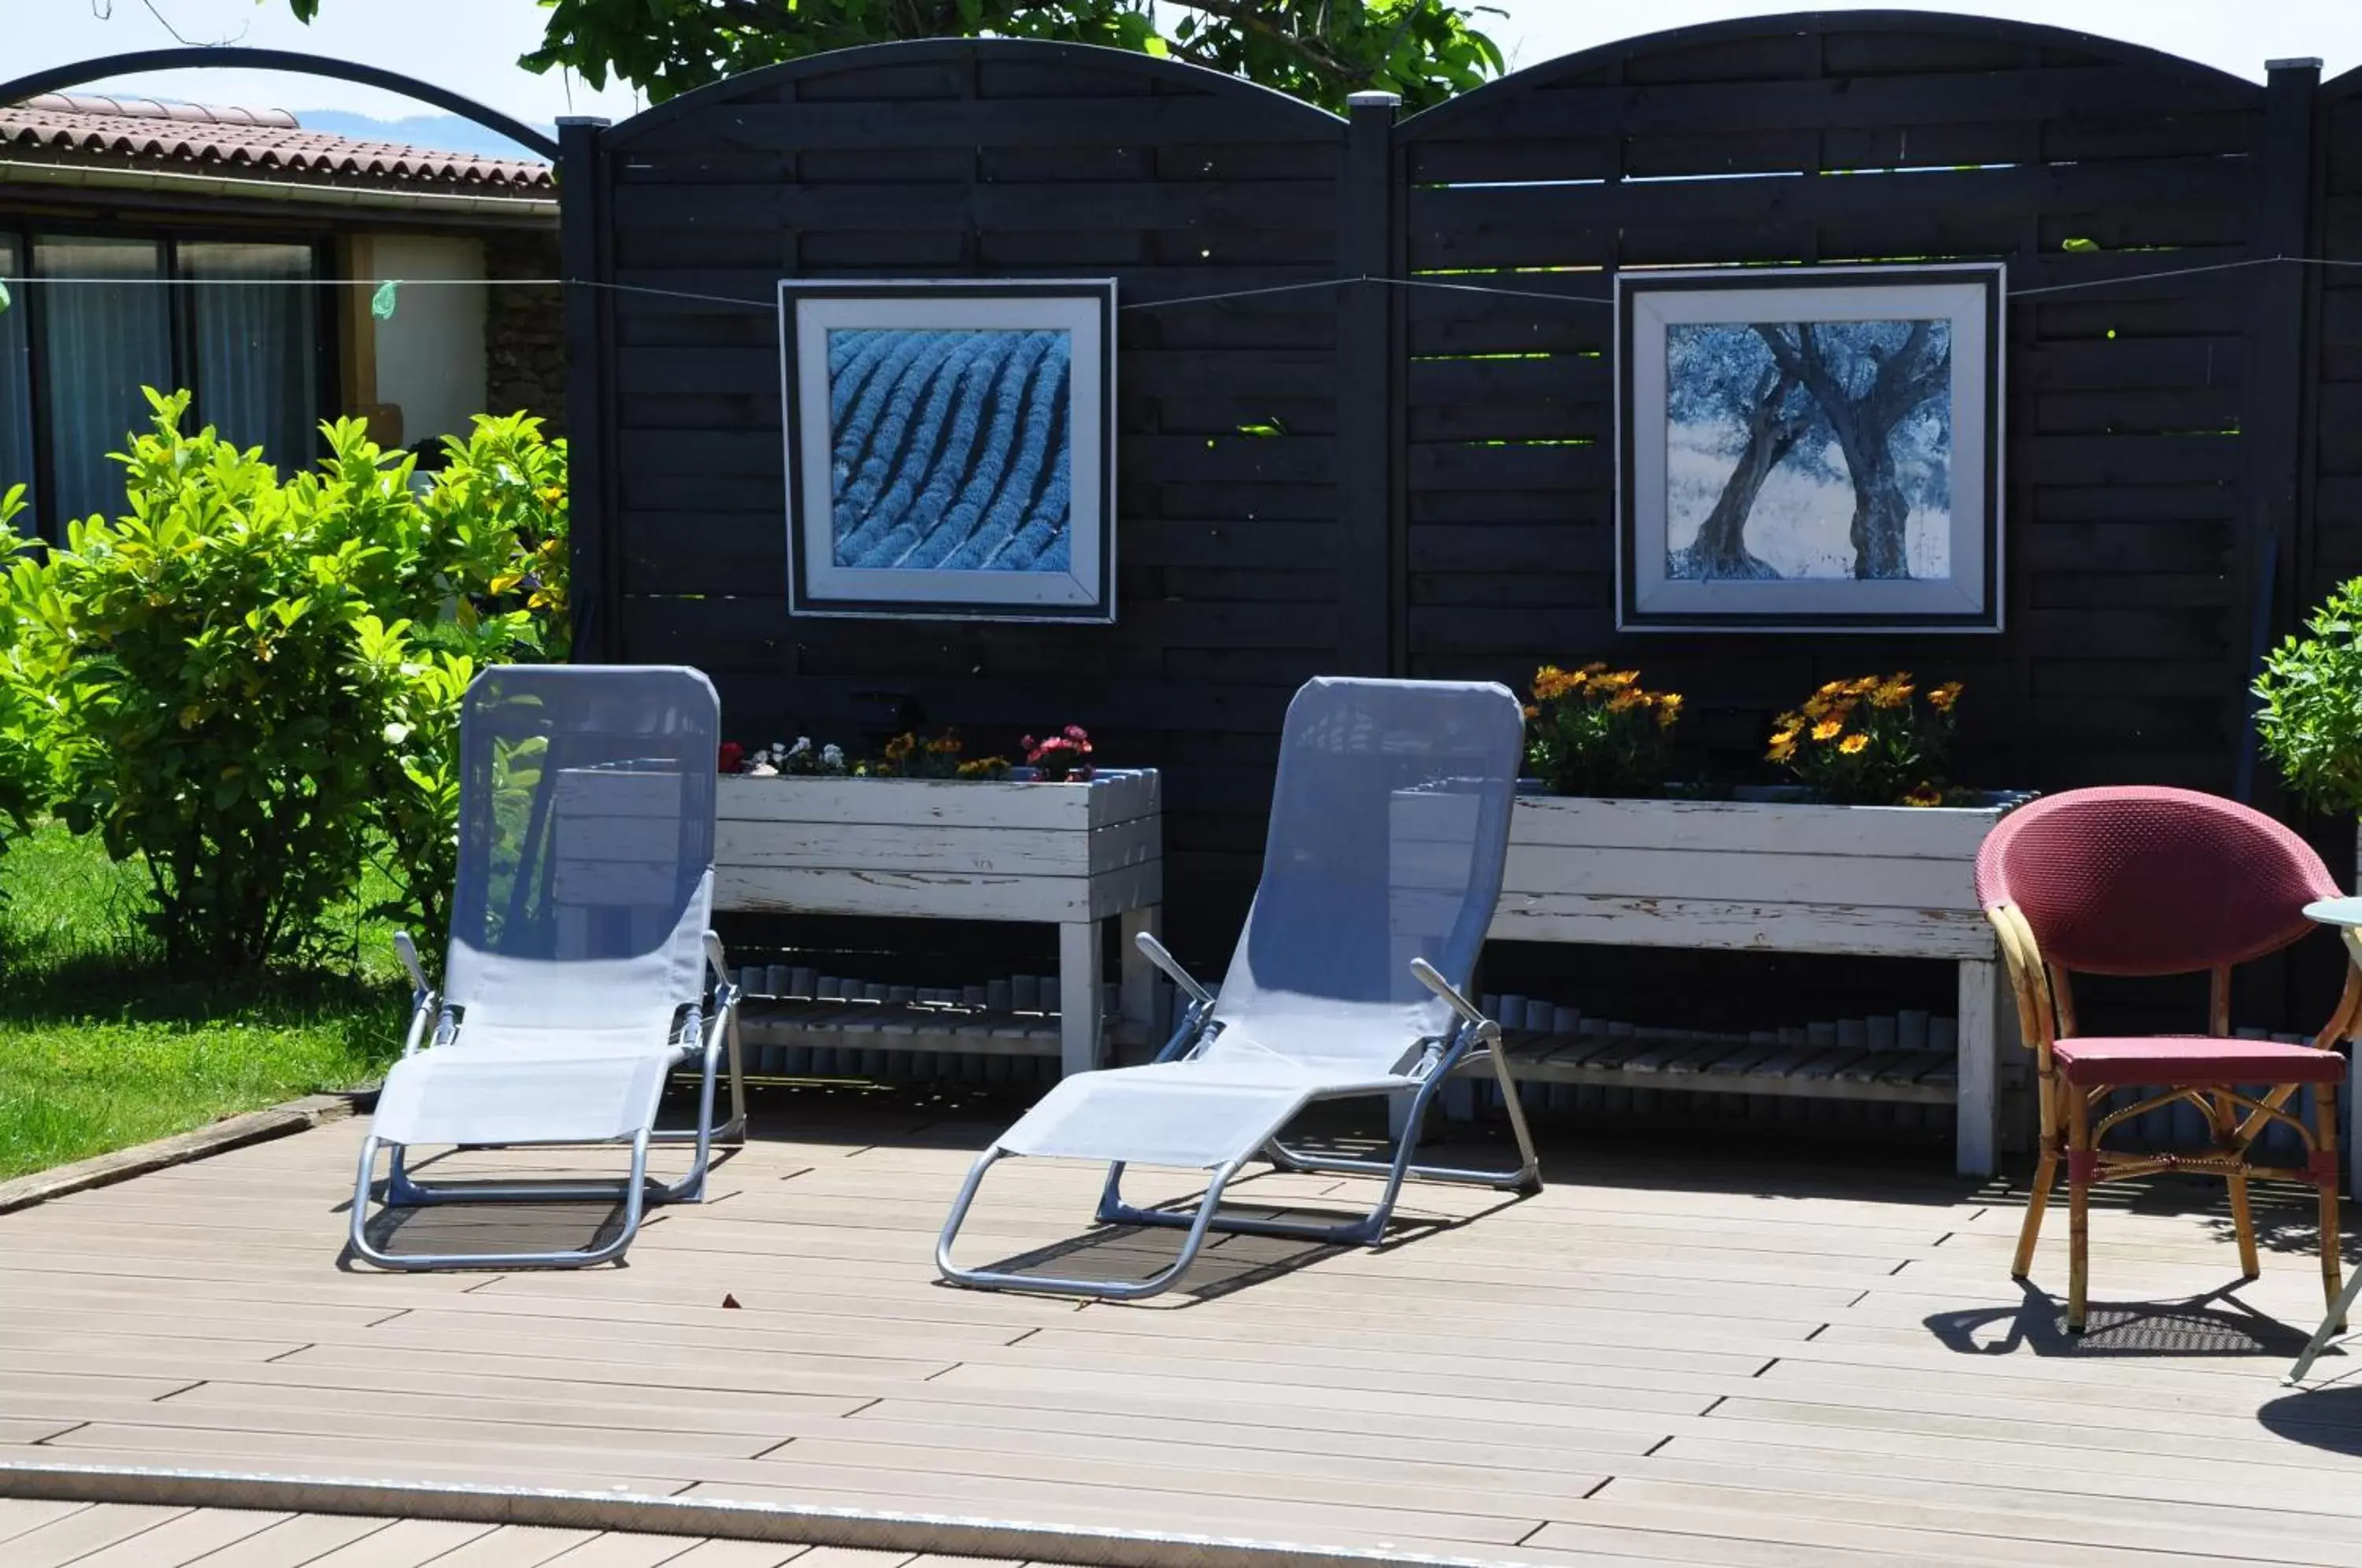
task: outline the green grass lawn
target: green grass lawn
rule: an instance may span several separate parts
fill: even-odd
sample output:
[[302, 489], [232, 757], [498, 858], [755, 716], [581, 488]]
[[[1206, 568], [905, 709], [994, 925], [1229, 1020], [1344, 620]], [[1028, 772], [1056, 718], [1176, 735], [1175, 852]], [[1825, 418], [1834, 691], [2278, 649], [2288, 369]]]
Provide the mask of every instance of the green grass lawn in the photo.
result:
[[339, 911], [337, 952], [309, 967], [241, 984], [171, 976], [137, 917], [148, 904], [144, 867], [110, 863], [94, 838], [78, 838], [53, 824], [13, 843], [0, 861], [0, 1179], [150, 1140], [307, 1093], [354, 1087], [376, 1077], [399, 1049], [408, 992], [390, 949], [388, 927]]

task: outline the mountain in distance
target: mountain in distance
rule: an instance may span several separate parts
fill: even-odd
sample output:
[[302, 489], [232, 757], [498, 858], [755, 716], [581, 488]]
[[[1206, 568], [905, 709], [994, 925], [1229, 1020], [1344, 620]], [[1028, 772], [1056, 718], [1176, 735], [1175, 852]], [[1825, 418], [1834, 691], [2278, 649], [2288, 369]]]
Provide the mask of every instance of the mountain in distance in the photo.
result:
[[[539, 160], [542, 156], [471, 120], [455, 115], [425, 114], [387, 120], [348, 111], [329, 109], [302, 109], [294, 112], [304, 128], [363, 140], [397, 143], [429, 150], [498, 158]], [[554, 135], [553, 127], [536, 124], [534, 128]]]

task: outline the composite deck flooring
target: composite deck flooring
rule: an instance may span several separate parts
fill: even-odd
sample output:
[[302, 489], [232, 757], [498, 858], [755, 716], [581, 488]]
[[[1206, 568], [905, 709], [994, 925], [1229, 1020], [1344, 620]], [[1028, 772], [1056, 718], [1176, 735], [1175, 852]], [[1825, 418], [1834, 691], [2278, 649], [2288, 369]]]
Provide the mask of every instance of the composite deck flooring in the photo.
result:
[[647, 1534], [218, 1508], [0, 1499], [0, 1560], [14, 1568], [777, 1568], [792, 1560], [815, 1568], [950, 1568], [959, 1560], [896, 1553]]
[[[760, 1138], [716, 1172], [710, 1203], [657, 1211], [621, 1269], [392, 1275], [339, 1266], [358, 1123], [325, 1128], [0, 1217], [0, 1460], [631, 1492], [948, 1515], [1549, 1564], [2048, 1564], [2184, 1568], [2240, 1562], [2362, 1565], [2361, 1357], [2331, 1356], [2309, 1392], [2277, 1383], [2320, 1308], [2308, 1202], [2263, 1196], [2264, 1276], [2239, 1282], [2218, 1183], [2112, 1191], [2093, 1220], [2093, 1333], [2075, 1342], [2061, 1329], [2066, 1217], [2055, 1210], [2029, 1294], [2006, 1275], [2023, 1194], [1908, 1169], [1833, 1167], [1772, 1152], [1727, 1161], [1609, 1153], [1573, 1139], [1550, 1151], [1540, 1197], [1413, 1187], [1385, 1247], [1356, 1251], [1240, 1236], [1212, 1245], [1187, 1287], [1133, 1307], [953, 1290], [935, 1282], [933, 1238], [986, 1124], [787, 1097], [758, 1106]], [[363, 1535], [366, 1520], [0, 1502], [0, 1562], [250, 1564], [770, 1562], [746, 1541], [654, 1557], [571, 1536], [418, 1520]], [[1010, 1161], [987, 1184], [963, 1256], [1145, 1275], [1172, 1254], [1173, 1234], [1094, 1231], [1095, 1171]], [[423, 1211], [392, 1231], [396, 1249], [579, 1242], [604, 1215], [555, 1207]], [[1235, 1187], [1240, 1201], [1313, 1214], [1367, 1195], [1362, 1180], [1267, 1176]], [[518, 1175], [517, 1156], [479, 1153], [443, 1167]], [[1147, 1175], [1137, 1196], [1179, 1198], [1188, 1178]]]

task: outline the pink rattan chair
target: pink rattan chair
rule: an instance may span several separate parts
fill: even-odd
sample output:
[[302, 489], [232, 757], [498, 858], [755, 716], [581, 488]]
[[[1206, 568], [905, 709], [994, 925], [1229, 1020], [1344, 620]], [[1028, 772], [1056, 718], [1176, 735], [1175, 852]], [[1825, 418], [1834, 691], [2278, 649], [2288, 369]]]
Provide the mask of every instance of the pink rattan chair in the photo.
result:
[[[2362, 973], [2349, 965], [2345, 994], [2331, 1022], [2310, 1045], [2230, 1038], [2230, 977], [2235, 966], [2285, 948], [2312, 929], [2303, 906], [2340, 894], [2320, 859], [2294, 833], [2247, 807], [2202, 793], [2167, 788], [2123, 787], [2073, 791], [2035, 801], [2003, 819], [1983, 844], [1977, 863], [1978, 895], [1997, 930], [2015, 993], [2025, 1041], [2037, 1053], [2042, 1146], [2012, 1275], [2025, 1279], [2059, 1162], [2068, 1165], [2070, 1218], [2070, 1331], [2081, 1332], [2086, 1316], [2089, 1195], [2093, 1183], [2176, 1169], [2225, 1176], [2244, 1275], [2259, 1273], [2247, 1184], [2254, 1175], [2312, 1181], [2319, 1192], [2322, 1275], [2333, 1307], [2340, 1292], [2335, 1103], [2346, 1064], [2337, 1050], [2362, 1013]], [[2088, 1037], [2078, 1032], [2070, 976], [2075, 972], [2151, 977], [2205, 971], [2212, 977], [2208, 1034], [2131, 1038]], [[2100, 1146], [2110, 1129], [2163, 1105], [2186, 1099], [2204, 1112], [2212, 1138], [2205, 1149], [2185, 1153], [2115, 1152]], [[2249, 1158], [2252, 1143], [2274, 1121], [2295, 1126], [2310, 1153], [2303, 1170], [2267, 1168]], [[2314, 1129], [2287, 1106], [2303, 1085], [2314, 1088]], [[2111, 1109], [2117, 1090], [2163, 1085], [2161, 1092]]]

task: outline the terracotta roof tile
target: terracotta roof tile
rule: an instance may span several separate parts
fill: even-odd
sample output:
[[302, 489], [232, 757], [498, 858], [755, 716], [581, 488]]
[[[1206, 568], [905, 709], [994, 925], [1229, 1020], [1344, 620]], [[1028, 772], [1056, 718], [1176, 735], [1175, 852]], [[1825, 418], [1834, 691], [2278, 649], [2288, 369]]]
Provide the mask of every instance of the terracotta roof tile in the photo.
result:
[[438, 151], [306, 130], [286, 111], [226, 108], [77, 94], [46, 94], [15, 105], [0, 105], [0, 157], [34, 153], [60, 162], [131, 161], [182, 167], [189, 171], [305, 182], [360, 182], [423, 189], [465, 188], [469, 193], [545, 199], [555, 188], [551, 168], [542, 161]]

